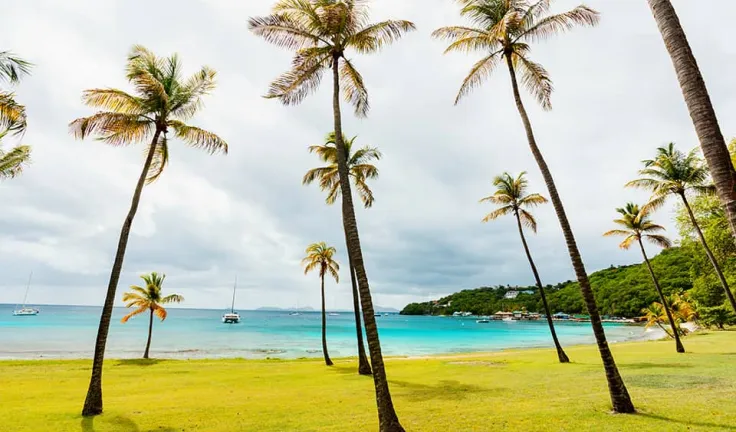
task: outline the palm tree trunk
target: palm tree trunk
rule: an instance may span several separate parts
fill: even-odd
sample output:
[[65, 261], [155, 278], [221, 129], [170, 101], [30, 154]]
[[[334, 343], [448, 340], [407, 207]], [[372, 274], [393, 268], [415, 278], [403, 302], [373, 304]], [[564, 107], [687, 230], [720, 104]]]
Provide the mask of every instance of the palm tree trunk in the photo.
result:
[[152, 330], [154, 314], [154, 310], [152, 308], [150, 311], [149, 327], [148, 330], [148, 335], [147, 342], [143, 358], [147, 359], [149, 358], [149, 354], [152, 336]]
[[680, 196], [682, 199], [694, 228], [715, 271], [722, 286], [731, 305], [736, 313], [736, 300], [721, 269], [706, 240], [684, 193], [681, 193]]
[[676, 347], [676, 351], [679, 353], [684, 353], [685, 351], [684, 347], [680, 339], [678, 329], [671, 313], [670, 307], [662, 291], [651, 265], [644, 248], [644, 247], [640, 237], [638, 240], [642, 254], [662, 304], [664, 308], [674, 336]]
[[358, 358], [359, 362], [358, 371], [359, 375], [372, 375], [372, 370], [366, 355], [363, 339], [362, 322], [360, 315], [359, 294], [358, 295], [357, 281], [354, 268], [352, 264], [352, 260], [349, 258], [351, 280], [353, 299], [354, 316], [356, 325], [356, 331], [358, 350]]
[[732, 233], [736, 237], [736, 172], [733, 165], [703, 78], [674, 8], [669, 0], [647, 0], [674, 66], [682, 92], [717, 190], [722, 204], [726, 210]]
[[102, 369], [107, 338], [112, 314], [116, 291], [123, 263], [130, 231], [134, 217], [137, 211], [142, 191], [161, 131], [157, 129], [154, 135], [145, 163], [134, 192], [130, 208], [123, 224], [108, 286], [105, 300], [97, 333], [91, 379], [82, 412], [82, 416], [92, 416], [101, 414], [103, 410], [102, 387]]
[[510, 56], [506, 54], [507, 64], [511, 79], [516, 104], [525, 128], [530, 148], [543, 176], [552, 202], [565, 238], [574, 270], [580, 286], [581, 292], [590, 316], [591, 323], [605, 371], [614, 412], [621, 413], [634, 413], [635, 409], [608, 345], [598, 309], [592, 289], [570, 225], [550, 171], [536, 143], [528, 116], [522, 102], [514, 68]]
[[333, 364], [329, 356], [327, 347], [326, 328], [326, 318], [325, 295], [325, 282], [324, 284], [325, 274], [324, 275], [325, 270], [324, 265], [321, 274], [321, 307], [322, 329], [322, 347], [324, 359], [327, 366], [332, 366]]
[[551, 313], [549, 307], [541, 280], [539, 276], [538, 271], [530, 253], [530, 251], [524, 235], [519, 213], [517, 211], [515, 214], [520, 235], [524, 249], [534, 275], [537, 286], [539, 289], [547, 320], [553, 340], [555, 346], [557, 351], [558, 357], [560, 363], [569, 363], [570, 360], [564, 351], [558, 339], [554, 326]]
[[342, 197], [343, 223], [348, 245], [348, 252], [355, 268], [367, 339], [373, 372], [380, 432], [404, 432], [393, 405], [383, 360], [370, 289], [364, 264], [353, 204], [341, 123], [339, 67], [340, 54], [334, 54], [332, 63], [333, 79], [333, 104], [334, 128], [338, 158], [338, 168]]

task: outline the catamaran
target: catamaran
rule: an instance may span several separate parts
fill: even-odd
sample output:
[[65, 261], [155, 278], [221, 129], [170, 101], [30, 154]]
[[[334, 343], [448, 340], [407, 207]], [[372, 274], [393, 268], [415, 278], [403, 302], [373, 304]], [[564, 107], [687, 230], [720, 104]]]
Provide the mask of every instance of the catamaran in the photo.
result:
[[22, 306], [20, 309], [16, 309], [12, 312], [14, 316], [33, 316], [37, 315], [40, 311], [34, 308], [26, 307], [25, 303], [26, 303], [29, 290], [32, 276], [32, 272], [30, 273], [28, 282]]
[[226, 324], [236, 324], [240, 322], [240, 315], [234, 310], [235, 294], [237, 283], [237, 277], [236, 277], [233, 289], [233, 293], [231, 306], [231, 310], [229, 313], [225, 313], [222, 317], [222, 322]]

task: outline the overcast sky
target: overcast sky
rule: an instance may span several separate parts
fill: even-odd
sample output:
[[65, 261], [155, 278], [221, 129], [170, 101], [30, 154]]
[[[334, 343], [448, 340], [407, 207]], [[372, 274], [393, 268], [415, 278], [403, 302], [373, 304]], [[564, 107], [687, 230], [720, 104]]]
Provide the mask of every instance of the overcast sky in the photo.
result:
[[[272, 78], [289, 67], [290, 53], [270, 45], [247, 31], [247, 17], [268, 14], [273, 0], [182, 0], [175, 2], [134, 0], [26, 0], [3, 5], [0, 50], [11, 50], [34, 63], [33, 74], [17, 86], [17, 100], [27, 105], [30, 126], [22, 141], [33, 146], [33, 164], [21, 178], [0, 183], [0, 303], [19, 303], [30, 271], [34, 271], [29, 303], [102, 304], [120, 228], [143, 162], [142, 147], [113, 148], [94, 141], [75, 141], [67, 132], [67, 122], [93, 112], [79, 102], [82, 90], [97, 87], [130, 88], [124, 79], [124, 60], [132, 44], [143, 44], [161, 56], [178, 52], [188, 73], [205, 64], [217, 69], [219, 85], [193, 123], [216, 132], [230, 143], [230, 155], [214, 157], [173, 142], [169, 168], [157, 183], [145, 188], [130, 240], [117, 296], [143, 272], [166, 272], [166, 289], [184, 294], [187, 307], [228, 307], [232, 284], [237, 273], [240, 308], [318, 306], [318, 275], [304, 276], [299, 264], [307, 244], [323, 240], [337, 247], [342, 264], [347, 268], [339, 207], [325, 205], [319, 188], [301, 186], [303, 172], [319, 163], [306, 146], [320, 144], [333, 125], [328, 85], [297, 108], [261, 98]], [[480, 55], [442, 55], [443, 44], [428, 37], [437, 26], [463, 23], [451, 0], [374, 0], [373, 19], [411, 19], [419, 29], [372, 58], [352, 55], [369, 88], [372, 110], [367, 119], [355, 119], [349, 107], [344, 110], [346, 135], [359, 135], [357, 144], [378, 146], [386, 157], [379, 164], [381, 178], [372, 184], [377, 199], [373, 209], [357, 211], [369, 279], [376, 304], [395, 307], [482, 285], [533, 283], [512, 217], [483, 225], [479, 221], [492, 208], [477, 201], [492, 192], [491, 178], [503, 172], [529, 171], [531, 190], [547, 194], [529, 151], [504, 69], [455, 108], [452, 101], [463, 77]], [[630, 200], [644, 202], [647, 194], [622, 188], [655, 148], [672, 140], [685, 149], [698, 144], [670, 62], [645, 0], [591, 0], [587, 4], [603, 13], [599, 27], [580, 29], [534, 46], [531, 57], [545, 65], [554, 80], [553, 112], [542, 112], [528, 96], [526, 100], [537, 139], [555, 177], [588, 270], [640, 261], [636, 251], [618, 251], [616, 240], [600, 238], [611, 226], [615, 208]], [[731, 29], [736, 6], [732, 0], [709, 0], [707, 9], [695, 1], [673, 0], [710, 90], [725, 136], [736, 135], [736, 52]], [[557, 283], [574, 277], [553, 208], [549, 205], [536, 210], [540, 233], [528, 238], [544, 283]], [[351, 303], [347, 271], [342, 283], [328, 283], [328, 307], [347, 308]], [[655, 215], [675, 237], [672, 206]], [[557, 0], [556, 12], [576, 6], [577, 1]]]

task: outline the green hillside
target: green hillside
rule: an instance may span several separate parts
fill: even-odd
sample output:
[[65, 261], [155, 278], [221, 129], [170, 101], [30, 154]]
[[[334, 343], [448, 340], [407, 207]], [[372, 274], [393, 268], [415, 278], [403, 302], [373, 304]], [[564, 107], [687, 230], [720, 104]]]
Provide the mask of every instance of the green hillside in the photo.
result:
[[[529, 311], [543, 312], [538, 290], [533, 286], [497, 286], [465, 290], [439, 299], [435, 302], [413, 303], [406, 306], [400, 313], [410, 315], [430, 314], [434, 315], [451, 314], [457, 311], [466, 311], [478, 315], [489, 315], [501, 310], [516, 310], [525, 308]], [[651, 279], [644, 263], [635, 265], [612, 267], [592, 273], [590, 279], [601, 313], [607, 315], [630, 317], [639, 316], [641, 309], [657, 300], [657, 295], [652, 285]], [[672, 248], [664, 251], [652, 259], [652, 264], [665, 294], [689, 290], [693, 287], [691, 272], [693, 265], [692, 254], [685, 249], [679, 248]], [[577, 282], [568, 281], [554, 285], [547, 285], [545, 289], [552, 312], [581, 313], [586, 312]], [[520, 291], [515, 299], [503, 299], [508, 291]], [[526, 294], [522, 291], [533, 291]]]

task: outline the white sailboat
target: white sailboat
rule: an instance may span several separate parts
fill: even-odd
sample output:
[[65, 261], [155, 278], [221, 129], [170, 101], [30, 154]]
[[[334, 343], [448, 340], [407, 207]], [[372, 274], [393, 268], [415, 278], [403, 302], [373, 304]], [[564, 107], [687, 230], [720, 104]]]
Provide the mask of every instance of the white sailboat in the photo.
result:
[[237, 277], [236, 277], [233, 289], [233, 293], [231, 306], [231, 310], [229, 313], [225, 313], [222, 317], [222, 322], [226, 324], [236, 324], [240, 322], [240, 315], [234, 310], [235, 294], [237, 283]]
[[26, 307], [25, 303], [26, 303], [30, 286], [32, 275], [31, 271], [27, 285], [26, 291], [24, 296], [23, 303], [20, 309], [16, 309], [12, 312], [14, 316], [33, 316], [37, 315], [40, 311], [34, 308]]

